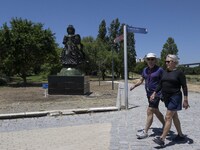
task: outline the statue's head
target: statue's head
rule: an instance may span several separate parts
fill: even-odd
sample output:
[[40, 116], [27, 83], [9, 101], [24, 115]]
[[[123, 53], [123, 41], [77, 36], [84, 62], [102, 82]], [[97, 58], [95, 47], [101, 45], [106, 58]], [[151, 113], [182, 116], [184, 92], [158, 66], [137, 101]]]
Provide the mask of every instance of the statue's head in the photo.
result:
[[70, 36], [71, 35], [75, 34], [75, 27], [74, 29], [73, 25], [69, 25], [67, 28], [67, 32]]

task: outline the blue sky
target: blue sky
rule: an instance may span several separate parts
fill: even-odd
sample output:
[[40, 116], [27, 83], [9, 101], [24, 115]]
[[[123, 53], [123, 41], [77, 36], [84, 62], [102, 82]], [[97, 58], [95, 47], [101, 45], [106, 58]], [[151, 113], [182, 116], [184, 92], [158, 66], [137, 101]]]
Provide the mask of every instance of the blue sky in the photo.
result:
[[172, 37], [177, 45], [179, 52], [180, 63], [189, 63], [200, 62], [200, 51], [199, 47], [200, 41], [200, 0], [121, 0], [123, 1], [115, 0], [1, 0], [0, 9], [0, 26], [7, 21], [8, 24], [12, 17], [19, 17], [30, 20], [36, 23], [43, 23], [45, 28], [50, 28], [55, 34], [57, 44], [58, 42], [63, 48], [62, 42], [63, 38], [66, 33], [66, 29], [69, 24], [71, 24], [75, 27], [76, 31], [81, 37], [92, 36], [96, 38], [98, 31], [99, 25], [104, 18], [108, 28], [112, 20], [118, 18], [120, 22], [136, 27], [143, 27], [148, 29], [148, 34], [135, 34], [137, 56], [141, 58], [148, 52], [155, 52], [160, 58], [160, 53], [164, 44], [165, 44], [168, 37]]

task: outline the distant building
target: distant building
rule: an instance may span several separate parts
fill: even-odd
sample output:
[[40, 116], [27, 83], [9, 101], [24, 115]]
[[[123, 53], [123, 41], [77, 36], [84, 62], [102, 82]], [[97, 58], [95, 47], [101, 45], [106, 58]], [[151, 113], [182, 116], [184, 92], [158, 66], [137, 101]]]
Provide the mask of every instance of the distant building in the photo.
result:
[[[144, 62], [146, 60], [143, 58], [136, 58], [136, 63], [139, 62]], [[160, 58], [157, 58], [157, 62], [161, 61], [160, 60]]]
[[136, 62], [144, 62], [144, 58], [136, 58]]

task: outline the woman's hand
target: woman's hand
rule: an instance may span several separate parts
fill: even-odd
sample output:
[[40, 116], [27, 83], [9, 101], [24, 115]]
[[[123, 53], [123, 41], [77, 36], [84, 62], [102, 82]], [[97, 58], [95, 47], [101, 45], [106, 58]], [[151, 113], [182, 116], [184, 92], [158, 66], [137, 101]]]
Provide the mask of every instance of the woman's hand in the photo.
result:
[[188, 104], [188, 100], [184, 100], [183, 104], [183, 108], [187, 109], [191, 106]]

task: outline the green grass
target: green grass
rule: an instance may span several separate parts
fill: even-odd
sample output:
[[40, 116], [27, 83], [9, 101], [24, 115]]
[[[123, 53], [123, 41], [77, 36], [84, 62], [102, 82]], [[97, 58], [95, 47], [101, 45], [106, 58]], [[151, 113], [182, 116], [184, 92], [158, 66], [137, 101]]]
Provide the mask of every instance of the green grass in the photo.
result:
[[200, 75], [186, 75], [186, 78], [189, 83], [196, 84], [200, 84]]
[[[47, 82], [48, 78], [47, 80], [47, 76], [43, 75], [35, 75], [33, 76], [28, 76], [27, 78], [27, 82], [31, 83], [38, 82]], [[11, 78], [11, 82], [20, 83], [24, 82], [22, 81], [24, 80], [20, 77], [16, 76], [12, 77]]]
[[129, 78], [132, 79], [137, 79], [141, 77], [141, 75], [140, 74], [132, 73], [133, 72], [129, 73]]
[[31, 76], [27, 77], [27, 81], [30, 82], [47, 82], [48, 79], [47, 78], [45, 75], [33, 75], [35, 76]]

